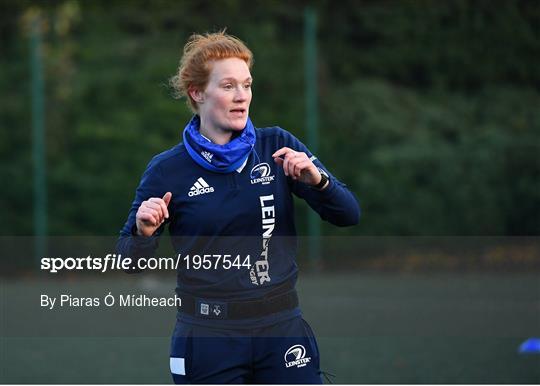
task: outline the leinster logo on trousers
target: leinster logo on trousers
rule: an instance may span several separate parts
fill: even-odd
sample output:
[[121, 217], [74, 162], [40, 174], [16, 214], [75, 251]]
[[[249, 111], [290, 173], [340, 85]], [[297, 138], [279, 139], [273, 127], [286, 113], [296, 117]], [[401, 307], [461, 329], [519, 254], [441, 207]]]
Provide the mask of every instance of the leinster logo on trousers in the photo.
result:
[[262, 183], [264, 185], [268, 184], [274, 180], [275, 175], [270, 175], [271, 169], [268, 163], [259, 163], [251, 169], [250, 175], [251, 183], [252, 184]]
[[306, 366], [310, 361], [312, 357], [306, 357], [306, 351], [303, 345], [294, 345], [287, 350], [284, 356], [285, 364], [286, 368], [289, 368], [295, 366], [298, 368]]

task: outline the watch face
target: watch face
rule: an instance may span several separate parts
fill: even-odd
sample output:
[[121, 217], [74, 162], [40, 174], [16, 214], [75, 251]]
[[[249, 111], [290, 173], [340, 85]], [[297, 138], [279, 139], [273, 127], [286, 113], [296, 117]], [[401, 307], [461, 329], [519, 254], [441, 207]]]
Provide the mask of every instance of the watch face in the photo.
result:
[[323, 175], [323, 179], [325, 176], [327, 180], [329, 177], [329, 176], [325, 170], [319, 167], [316, 168], [319, 170], [319, 171], [322, 177]]

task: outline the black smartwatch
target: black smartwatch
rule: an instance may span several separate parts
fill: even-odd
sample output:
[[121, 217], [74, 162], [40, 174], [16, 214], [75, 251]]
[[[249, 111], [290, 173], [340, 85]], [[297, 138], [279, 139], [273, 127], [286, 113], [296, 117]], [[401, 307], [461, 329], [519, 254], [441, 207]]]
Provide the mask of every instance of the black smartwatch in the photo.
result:
[[321, 173], [321, 178], [320, 182], [316, 185], [313, 186], [314, 189], [320, 190], [326, 185], [329, 180], [327, 176], [325, 174]]

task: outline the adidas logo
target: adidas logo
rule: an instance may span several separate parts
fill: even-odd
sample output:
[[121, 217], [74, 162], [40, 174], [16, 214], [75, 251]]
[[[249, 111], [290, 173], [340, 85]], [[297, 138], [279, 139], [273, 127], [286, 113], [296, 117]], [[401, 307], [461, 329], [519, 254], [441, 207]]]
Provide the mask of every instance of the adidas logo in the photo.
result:
[[214, 188], [208, 185], [208, 183], [201, 177], [197, 179], [197, 180], [192, 187], [191, 186], [189, 193], [188, 191], [188, 196], [191, 197], [208, 193], [214, 192]]
[[202, 151], [201, 154], [210, 164], [212, 160], [214, 154], [211, 153], [207, 151]]

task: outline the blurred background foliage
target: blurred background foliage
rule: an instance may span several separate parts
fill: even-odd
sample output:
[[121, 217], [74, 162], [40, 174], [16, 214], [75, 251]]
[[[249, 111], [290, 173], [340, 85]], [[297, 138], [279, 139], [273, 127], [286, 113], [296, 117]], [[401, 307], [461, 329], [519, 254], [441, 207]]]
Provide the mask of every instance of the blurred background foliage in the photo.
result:
[[[330, 235], [539, 235], [540, 223], [540, 3], [529, 1], [310, 1], [318, 16], [318, 61], [321, 159], [360, 199], [363, 215], [359, 226], [342, 230], [325, 225], [322, 233]], [[46, 103], [46, 145], [49, 230], [50, 235], [114, 235], [124, 223], [139, 178], [151, 157], [181, 141], [181, 130], [191, 115], [184, 102], [173, 99], [167, 82], [177, 68], [183, 45], [191, 33], [226, 29], [245, 41], [254, 53], [254, 98], [250, 115], [258, 127], [279, 125], [305, 141], [303, 55], [303, 19], [305, 2], [251, 1], [1, 1], [0, 6], [0, 174], [3, 183], [0, 206], [4, 235], [29, 235], [33, 233], [29, 21], [33, 16], [40, 15], [43, 27]], [[306, 233], [305, 205], [298, 205], [299, 232]]]

